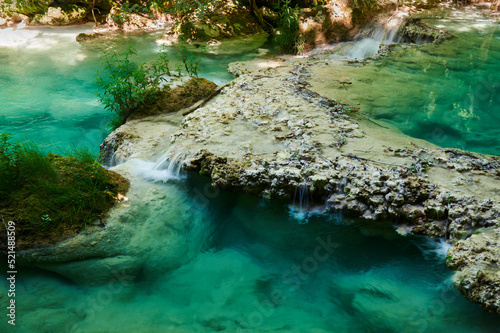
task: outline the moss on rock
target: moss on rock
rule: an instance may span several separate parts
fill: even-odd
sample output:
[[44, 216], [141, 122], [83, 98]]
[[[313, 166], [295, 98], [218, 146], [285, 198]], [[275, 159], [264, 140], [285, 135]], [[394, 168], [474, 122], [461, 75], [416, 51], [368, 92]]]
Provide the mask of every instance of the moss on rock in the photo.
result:
[[85, 22], [90, 9], [88, 6], [82, 6], [75, 4], [70, 4], [59, 7], [48, 7], [46, 12], [42, 13], [38, 13], [34, 15], [30, 18], [31, 23], [38, 23], [46, 25], [65, 25], [72, 24], [80, 22]]
[[432, 42], [439, 43], [445, 40], [452, 38], [453, 36], [444, 30], [432, 27], [424, 22], [419, 18], [407, 18], [400, 27], [399, 33], [402, 38], [404, 42], [418, 43], [423, 42]]
[[[22, 250], [49, 246], [75, 235], [93, 225], [102, 225], [107, 212], [117, 202], [119, 194], [123, 194], [128, 190], [129, 184], [128, 180], [116, 173], [105, 169], [93, 161], [85, 161], [72, 157], [65, 157], [49, 153], [45, 158], [49, 161], [55, 173], [46, 177], [41, 177], [34, 181], [26, 182], [14, 187], [10, 192], [0, 198], [0, 215], [7, 221], [15, 221], [16, 227], [17, 249]], [[0, 235], [0, 247], [3, 251], [6, 246], [5, 232]]]
[[217, 85], [210, 81], [203, 78], [198, 78], [192, 77], [184, 84], [171, 89], [172, 88], [166, 88], [160, 91], [158, 98], [154, 104], [146, 108], [143, 108], [136, 111], [130, 116], [128, 120], [139, 119], [149, 116], [169, 112], [174, 112], [193, 105], [197, 102], [208, 97], [215, 92]]

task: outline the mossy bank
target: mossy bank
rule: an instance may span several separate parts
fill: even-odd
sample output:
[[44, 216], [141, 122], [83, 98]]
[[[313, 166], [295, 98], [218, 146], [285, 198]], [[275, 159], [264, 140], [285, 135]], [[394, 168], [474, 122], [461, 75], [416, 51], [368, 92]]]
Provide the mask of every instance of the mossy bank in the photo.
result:
[[[128, 180], [116, 173], [105, 169], [93, 160], [83, 160], [76, 157], [65, 157], [53, 154], [49, 154], [45, 156], [38, 154], [35, 161], [18, 160], [12, 170], [22, 176], [12, 180], [8, 191], [4, 191], [0, 199], [0, 215], [6, 221], [14, 221], [16, 226], [17, 249], [22, 250], [49, 246], [76, 235], [81, 232], [87, 232], [104, 226], [107, 212], [118, 201], [118, 197], [125, 194], [129, 185]], [[0, 237], [2, 251], [6, 249], [6, 236], [3, 232]], [[22, 175], [24, 172], [33, 173], [32, 177]], [[37, 171], [30, 167], [44, 167]]]

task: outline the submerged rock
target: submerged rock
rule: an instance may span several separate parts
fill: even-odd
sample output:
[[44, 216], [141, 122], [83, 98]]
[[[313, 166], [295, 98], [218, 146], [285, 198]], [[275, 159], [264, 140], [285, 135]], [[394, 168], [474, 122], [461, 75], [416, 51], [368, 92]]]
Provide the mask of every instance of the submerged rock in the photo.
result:
[[426, 43], [432, 42], [439, 43], [444, 41], [453, 37], [451, 34], [444, 30], [432, 27], [424, 22], [419, 18], [413, 18], [411, 17], [404, 20], [399, 29], [399, 33], [401, 37], [403, 42], [419, 43], [428, 42]]
[[77, 284], [91, 285], [118, 284], [131, 284], [139, 274], [144, 273], [151, 277], [175, 269], [189, 261], [210, 244], [212, 232], [203, 208], [194, 209], [185, 203], [186, 199], [176, 193], [171, 193], [159, 182], [149, 182], [142, 177], [143, 168], [153, 169], [154, 164], [135, 159], [113, 169], [131, 180], [131, 187], [127, 195], [127, 200], [120, 203], [111, 211], [104, 227], [100, 226], [89, 226], [86, 231], [72, 238], [49, 247], [16, 252], [16, 262], [22, 267], [35, 267], [58, 273]]

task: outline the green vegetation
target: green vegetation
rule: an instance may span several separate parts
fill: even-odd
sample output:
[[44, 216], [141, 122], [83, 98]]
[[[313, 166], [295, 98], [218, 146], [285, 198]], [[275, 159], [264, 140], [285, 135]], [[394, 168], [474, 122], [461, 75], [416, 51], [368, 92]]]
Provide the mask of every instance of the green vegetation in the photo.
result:
[[114, 7], [118, 9], [111, 15], [111, 19], [116, 23], [120, 25], [129, 21], [132, 14], [138, 15], [147, 18], [153, 18], [158, 14], [162, 13], [177, 16], [187, 15], [196, 11], [198, 16], [204, 15], [208, 9], [214, 6], [219, 1], [215, 0], [168, 1], [156, 0], [127, 0], [123, 1], [114, 1]]
[[146, 108], [142, 108], [132, 113], [129, 119], [139, 119], [148, 116], [160, 114], [168, 112], [174, 112], [191, 106], [200, 100], [205, 99], [212, 95], [217, 90], [217, 85], [214, 83], [203, 78], [191, 77], [188, 81], [181, 85], [177, 86], [172, 89], [168, 88], [162, 89], [159, 93], [156, 102]]
[[118, 193], [124, 193], [128, 187], [128, 181], [122, 177], [101, 167], [96, 161], [94, 156], [87, 150], [75, 149], [66, 157], [48, 153], [32, 143], [11, 143], [9, 135], [5, 134], [0, 134], [0, 210], [0, 215], [6, 219], [15, 221], [19, 235], [19, 247], [26, 248], [48, 245], [85, 229], [94, 222], [102, 219], [107, 211], [115, 204]]
[[[203, 16], [207, 12], [209, 8], [216, 6], [216, 4], [222, 2], [219, 0], [189, 0], [185, 1], [165, 1], [163, 6], [168, 14], [177, 15], [185, 15], [193, 12], [198, 11], [198, 16]], [[150, 1], [153, 2], [154, 0]]]
[[22, 14], [30, 17], [37, 14], [42, 14], [47, 12], [48, 8], [48, 4], [44, 1], [32, 0], [15, 0], [11, 1], [5, 1], [1, 6], [1, 10], [8, 16], [12, 16], [16, 14]]
[[[104, 53], [104, 70], [97, 73], [96, 80], [98, 86], [105, 91], [98, 94], [100, 101], [106, 109], [116, 114], [110, 123], [110, 127], [115, 129], [126, 122], [129, 117], [138, 114], [149, 114], [143, 110], [156, 109], [156, 104], [161, 96], [165, 100], [165, 93], [170, 93], [170, 88], [166, 84], [166, 76], [172, 75], [170, 70], [166, 52], [162, 49], [159, 54], [159, 59], [150, 65], [144, 63], [136, 64], [131, 61], [130, 57], [137, 54], [133, 47], [129, 47], [124, 53], [118, 53], [114, 49]], [[190, 51], [185, 46], [181, 46], [180, 54], [187, 74], [191, 76], [198, 76], [199, 64], [204, 56]], [[176, 67], [180, 72], [181, 67], [178, 63]]]
[[[196, 53], [192, 52], [188, 50], [186, 45], [180, 45], [180, 55], [186, 71], [188, 75], [198, 77], [199, 65], [200, 61], [206, 57], [202, 54], [207, 51], [204, 46], [200, 46], [202, 53]], [[179, 39], [182, 42], [186, 42], [185, 36], [180, 36]]]
[[278, 27], [279, 33], [276, 37], [276, 41], [280, 47], [280, 52], [289, 53], [297, 53], [300, 44], [299, 35], [299, 25], [298, 12], [296, 8], [292, 8], [290, 4], [292, 0], [279, 0], [276, 7], [279, 13], [280, 18], [278, 23]]
[[164, 75], [170, 75], [166, 53], [160, 52], [159, 60], [154, 64], [149, 66], [144, 63], [138, 65], [130, 61], [130, 57], [137, 54], [133, 47], [129, 47], [124, 53], [120, 54], [115, 50], [107, 51], [104, 55], [104, 70], [98, 73], [96, 79], [98, 86], [104, 90], [104, 93], [99, 93], [100, 101], [107, 109], [115, 114], [115, 117], [110, 124], [112, 128], [116, 128], [126, 122], [127, 119], [134, 111], [152, 104], [156, 101], [160, 87], [161, 81], [166, 81]]

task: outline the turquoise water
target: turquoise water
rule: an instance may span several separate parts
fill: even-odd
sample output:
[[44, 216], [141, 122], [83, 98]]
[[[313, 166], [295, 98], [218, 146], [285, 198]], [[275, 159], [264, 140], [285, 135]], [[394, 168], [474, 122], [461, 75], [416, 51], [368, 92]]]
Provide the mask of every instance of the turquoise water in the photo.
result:
[[[134, 232], [112, 240], [139, 258], [143, 265], [141, 273], [132, 281], [96, 287], [78, 286], [55, 274], [27, 268], [19, 269], [16, 298], [18, 323], [14, 329], [1, 320], [0, 331], [41, 332], [272, 332], [498, 332], [500, 319], [467, 302], [451, 286], [451, 273], [443, 264], [447, 245], [440, 241], [399, 234], [390, 225], [365, 223], [346, 219], [339, 215], [312, 214], [306, 222], [292, 212], [287, 202], [262, 200], [249, 196], [217, 191], [209, 187], [206, 179], [193, 175], [178, 178], [150, 172], [154, 163], [136, 160], [122, 168], [131, 174], [139, 190], [130, 191], [130, 209], [118, 217], [119, 222]], [[17, 39], [8, 39], [0, 29], [0, 101], [0, 131], [12, 132], [17, 138], [33, 139], [56, 150], [65, 150], [74, 145], [86, 145], [95, 151], [107, 133], [104, 129], [108, 116], [97, 101], [93, 80], [101, 50], [82, 49], [72, 39], [82, 28], [44, 29], [18, 32]], [[232, 78], [225, 71], [225, 64], [239, 57], [211, 56], [202, 70], [202, 75], [222, 83]], [[125, 36], [119, 42], [122, 47], [131, 40], [141, 53], [141, 60], [149, 60], [157, 49], [153, 36]], [[0, 293], [0, 306], [5, 309], [6, 293]]]
[[421, 138], [443, 147], [452, 147], [489, 154], [500, 155], [500, 31], [498, 22], [494, 22], [478, 10], [472, 7], [464, 10], [452, 10], [447, 12], [423, 13], [422, 17], [430, 17], [436, 14], [441, 19], [423, 19], [426, 23], [446, 29], [456, 37], [439, 45], [429, 44], [414, 48], [406, 48], [398, 47], [394, 53], [387, 58], [370, 63], [366, 66], [352, 70], [350, 78], [352, 85], [338, 89], [338, 98], [361, 108], [361, 111], [369, 114], [376, 119], [380, 119], [393, 124], [410, 136]]
[[[124, 35], [114, 40], [107, 40], [98, 47], [81, 47], [74, 39], [79, 32], [90, 32], [90, 27], [57, 28], [53, 27], [38, 27], [24, 30], [0, 29], [0, 132], [12, 133], [17, 140], [33, 140], [48, 147], [51, 151], [63, 152], [72, 146], [86, 146], [95, 153], [109, 132], [107, 125], [111, 117], [99, 103], [96, 95], [98, 88], [95, 82], [96, 71], [101, 67], [100, 57], [103, 51], [113, 46], [122, 51], [131, 44], [139, 54], [132, 61], [145, 62], [153, 60], [160, 47], [154, 42], [160, 35], [159, 33], [147, 35]], [[201, 63], [199, 76], [212, 80], [218, 84], [226, 83], [234, 77], [226, 71], [228, 62], [253, 58], [258, 54], [259, 49], [245, 54], [209, 56]], [[171, 49], [171, 67], [175, 69], [175, 63], [179, 62], [178, 49]]]
[[[19, 332], [239, 332], [435, 332], [439, 331], [470, 332], [497, 332], [500, 320], [464, 300], [450, 285], [450, 272], [443, 266], [444, 248], [440, 241], [399, 235], [388, 225], [370, 225], [333, 216], [311, 216], [308, 224], [302, 224], [291, 216], [287, 205], [282, 202], [263, 202], [256, 198], [220, 192], [210, 199], [210, 205], [199, 211], [192, 194], [204, 188], [204, 180], [194, 177], [180, 182], [151, 185], [166, 196], [154, 225], [148, 222], [148, 229], [137, 228], [141, 243], [148, 244], [142, 255], [147, 269], [134, 281], [96, 287], [78, 287], [55, 275], [22, 268], [18, 284], [17, 307]], [[165, 238], [160, 226], [185, 215], [184, 210], [188, 210], [193, 223], [210, 236], [207, 247], [201, 250], [187, 262], [175, 269], [165, 268], [167, 258], [188, 256], [182, 251], [172, 253], [168, 244], [183, 232], [177, 220], [177, 235], [170, 239]], [[199, 239], [192, 229], [190, 239]], [[193, 221], [204, 221], [202, 226]]]

